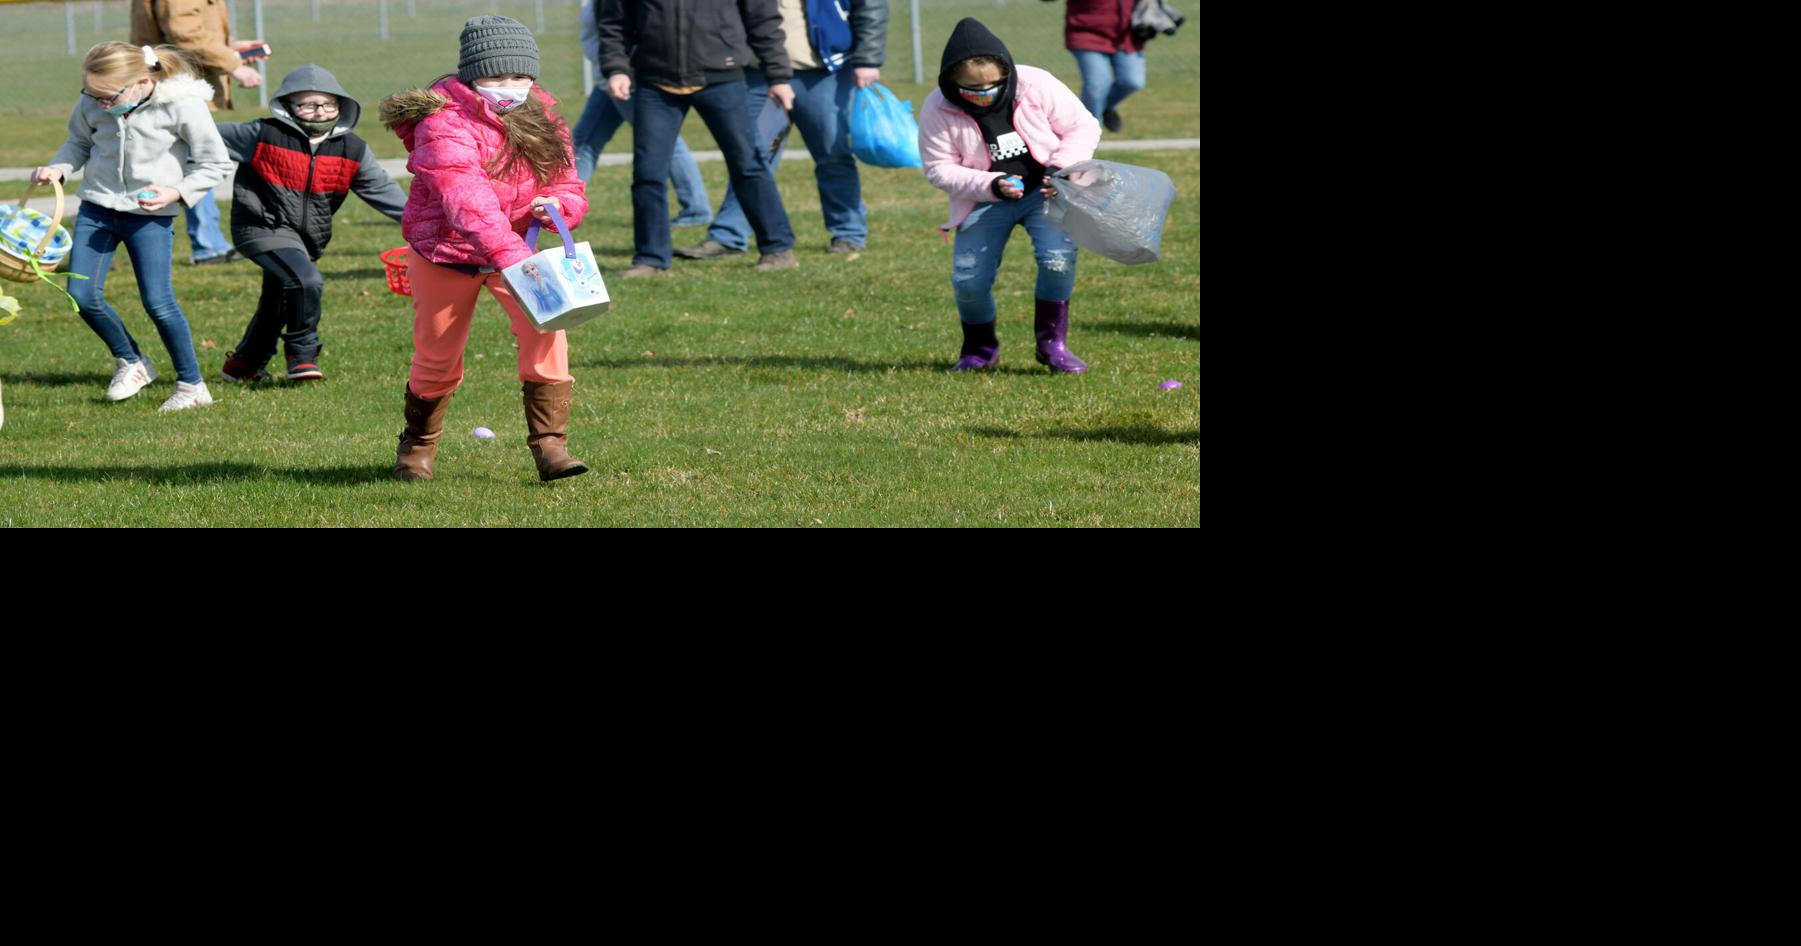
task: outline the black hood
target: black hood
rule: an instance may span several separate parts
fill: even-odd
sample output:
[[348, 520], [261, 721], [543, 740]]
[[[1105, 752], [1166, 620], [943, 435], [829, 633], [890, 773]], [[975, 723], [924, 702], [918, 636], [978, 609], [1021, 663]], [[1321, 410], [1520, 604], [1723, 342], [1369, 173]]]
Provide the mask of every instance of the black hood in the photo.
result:
[[[1017, 73], [1012, 56], [1005, 45], [981, 22], [973, 18], [966, 18], [958, 23], [945, 47], [939, 77], [939, 88], [948, 104], [973, 115], [985, 114], [1003, 110], [1010, 114], [1015, 97]], [[963, 61], [976, 56], [992, 56], [1005, 61], [1007, 73], [1003, 90], [994, 104], [984, 108], [978, 107], [964, 100], [958, 92], [958, 85], [950, 78], [954, 68]]]

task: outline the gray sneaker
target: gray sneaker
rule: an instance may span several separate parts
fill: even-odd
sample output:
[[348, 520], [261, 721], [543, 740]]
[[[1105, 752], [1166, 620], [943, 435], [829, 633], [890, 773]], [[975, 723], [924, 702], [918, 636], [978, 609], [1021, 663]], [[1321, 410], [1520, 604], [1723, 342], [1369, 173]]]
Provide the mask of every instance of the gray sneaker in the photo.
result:
[[794, 250], [790, 249], [773, 253], [764, 253], [754, 268], [761, 272], [792, 269], [797, 268], [798, 262]]
[[744, 250], [735, 250], [715, 241], [709, 239], [691, 247], [676, 248], [672, 251], [675, 256], [687, 259], [703, 260], [746, 255]]
[[834, 238], [827, 252], [833, 254], [850, 254], [863, 252], [865, 248], [857, 245], [847, 239], [841, 238]]
[[619, 275], [623, 279], [656, 278], [669, 276], [669, 270], [646, 265], [641, 264], [630, 267]]

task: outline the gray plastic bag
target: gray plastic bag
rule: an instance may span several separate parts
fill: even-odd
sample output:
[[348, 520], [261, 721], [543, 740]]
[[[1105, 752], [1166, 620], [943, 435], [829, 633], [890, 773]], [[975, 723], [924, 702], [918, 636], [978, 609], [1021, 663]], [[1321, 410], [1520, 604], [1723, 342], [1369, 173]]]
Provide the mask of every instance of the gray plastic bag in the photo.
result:
[[1089, 160], [1072, 165], [1053, 174], [1057, 195], [1047, 203], [1048, 217], [1080, 247], [1127, 265], [1159, 261], [1161, 236], [1170, 207], [1177, 195], [1172, 180], [1162, 171], [1109, 161]]

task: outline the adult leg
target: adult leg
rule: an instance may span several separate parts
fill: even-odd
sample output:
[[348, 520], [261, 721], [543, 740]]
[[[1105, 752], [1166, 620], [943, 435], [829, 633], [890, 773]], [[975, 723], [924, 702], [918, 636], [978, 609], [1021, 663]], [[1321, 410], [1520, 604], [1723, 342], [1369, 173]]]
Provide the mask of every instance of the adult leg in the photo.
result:
[[629, 117], [618, 108], [618, 103], [607, 92], [604, 83], [596, 86], [589, 96], [581, 116], [571, 134], [578, 178], [585, 183], [592, 177], [599, 156], [618, 129]]
[[1071, 50], [1082, 77], [1082, 90], [1079, 97], [1096, 119], [1100, 119], [1106, 108], [1114, 79], [1111, 54], [1087, 50]]
[[868, 235], [866, 208], [862, 200], [858, 167], [849, 143], [847, 118], [855, 83], [850, 70], [846, 69], [837, 73], [815, 70], [796, 72], [794, 84], [796, 98], [793, 113], [795, 125], [814, 160], [814, 170], [824, 224], [834, 240], [846, 241], [860, 250], [866, 246]]
[[727, 163], [733, 188], [757, 237], [759, 250], [766, 258], [791, 251], [794, 241], [793, 233], [772, 174], [764, 161], [759, 158], [753, 123], [747, 110], [744, 87], [736, 81], [708, 87], [693, 96], [693, 103], [721, 148]]
[[[752, 229], [735, 190], [729, 184], [725, 197], [707, 233], [707, 240], [741, 253], [748, 248]], [[747, 113], [754, 129], [768, 94], [767, 82], [760, 73], [747, 72], [745, 85]], [[758, 152], [772, 176], [780, 160], [779, 152], [773, 155], [759, 142]], [[695, 249], [704, 254], [705, 250]]]
[[224, 256], [234, 250], [229, 240], [220, 230], [221, 214], [213, 194], [209, 191], [191, 207], [185, 208], [188, 234], [190, 238], [193, 262], [198, 263]]
[[668, 191], [667, 180], [676, 141], [693, 97], [672, 95], [647, 83], [634, 87], [634, 151], [632, 197], [634, 216], [634, 265], [665, 269], [669, 268], [672, 251], [667, 203]]

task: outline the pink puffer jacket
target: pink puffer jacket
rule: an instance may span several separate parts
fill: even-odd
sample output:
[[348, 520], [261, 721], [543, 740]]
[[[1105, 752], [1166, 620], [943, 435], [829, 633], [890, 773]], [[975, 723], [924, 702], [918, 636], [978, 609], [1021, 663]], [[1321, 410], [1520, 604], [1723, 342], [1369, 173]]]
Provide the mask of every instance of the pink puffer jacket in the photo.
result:
[[[948, 231], [960, 226], [980, 203], [998, 201], [989, 187], [1002, 174], [988, 170], [993, 162], [977, 120], [946, 101], [941, 91], [933, 90], [921, 108], [920, 150], [924, 172], [930, 183], [950, 194], [950, 220], [940, 229]], [[1051, 73], [1037, 67], [1017, 66], [1016, 99], [1012, 123], [1034, 159], [1045, 166], [1062, 168], [1092, 158], [1101, 136], [1101, 126], [1073, 92]]]
[[[505, 177], [491, 176], [486, 167], [504, 146], [503, 125], [489, 103], [463, 82], [451, 77], [429, 90], [398, 93], [382, 103], [382, 120], [402, 139], [410, 154], [407, 166], [414, 176], [402, 220], [404, 240], [431, 262], [506, 268], [536, 253], [522, 238], [531, 221], [531, 201], [538, 196], [556, 197], [568, 226], [575, 228], [589, 207], [584, 187], [571, 166], [547, 186], [540, 187], [527, 165], [515, 165]], [[548, 108], [555, 105], [555, 99], [534, 85], [533, 94]], [[565, 148], [569, 148], [569, 132], [565, 123], [560, 130]]]

